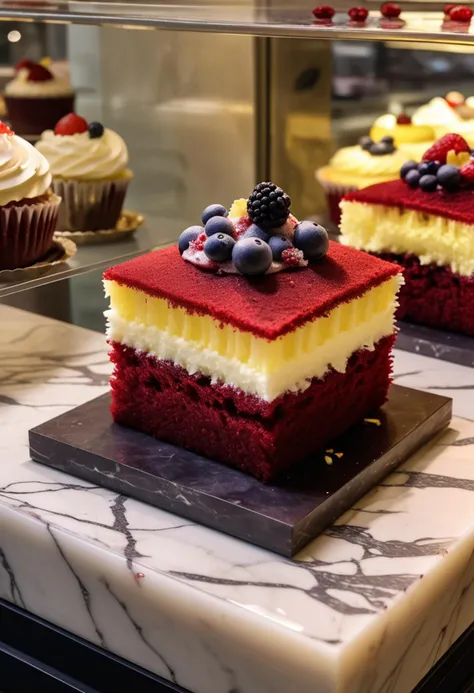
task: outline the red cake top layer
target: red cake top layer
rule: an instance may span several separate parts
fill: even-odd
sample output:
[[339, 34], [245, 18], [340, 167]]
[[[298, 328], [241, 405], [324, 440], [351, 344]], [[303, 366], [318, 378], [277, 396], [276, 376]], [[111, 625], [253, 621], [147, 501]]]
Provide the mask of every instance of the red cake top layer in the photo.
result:
[[309, 321], [325, 315], [339, 304], [353, 300], [372, 288], [394, 276], [400, 271], [398, 267], [367, 254], [330, 241], [328, 254], [321, 262], [312, 264], [307, 268], [267, 275], [252, 279], [238, 275], [227, 275], [223, 276], [207, 273], [188, 263], [183, 262], [176, 246], [161, 249], [108, 269], [103, 278], [144, 292], [151, 296], [167, 299], [172, 306], [179, 306], [191, 313], [206, 315], [244, 331], [248, 331], [259, 337], [271, 340], [289, 332]]
[[470, 225], [474, 225], [474, 189], [461, 189], [455, 192], [447, 192], [441, 189], [434, 192], [424, 192], [418, 188], [412, 190], [402, 179], [389, 182], [376, 184], [348, 194], [344, 197], [344, 201], [352, 201], [411, 210], [445, 218]]

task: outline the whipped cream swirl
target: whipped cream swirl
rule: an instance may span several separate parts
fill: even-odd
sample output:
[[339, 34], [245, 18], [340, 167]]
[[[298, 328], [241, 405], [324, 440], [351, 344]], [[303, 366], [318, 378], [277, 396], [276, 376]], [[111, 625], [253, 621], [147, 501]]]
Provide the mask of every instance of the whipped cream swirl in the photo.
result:
[[4, 206], [12, 202], [39, 197], [48, 191], [52, 178], [48, 162], [44, 156], [25, 140], [17, 136], [0, 134], [0, 205]]
[[71, 135], [55, 135], [52, 130], [47, 130], [42, 133], [41, 138], [36, 145], [37, 149], [46, 157], [50, 164], [53, 177], [78, 180], [95, 180], [112, 179], [129, 174], [126, 169], [128, 161], [128, 151], [124, 140], [115, 132], [109, 129], [105, 129], [104, 134], [97, 138], [90, 138], [88, 132]]
[[51, 98], [67, 96], [71, 96], [73, 92], [68, 78], [54, 75], [51, 80], [41, 81], [28, 81], [29, 70], [25, 68], [19, 71], [15, 78], [5, 85], [5, 95], [20, 98]]

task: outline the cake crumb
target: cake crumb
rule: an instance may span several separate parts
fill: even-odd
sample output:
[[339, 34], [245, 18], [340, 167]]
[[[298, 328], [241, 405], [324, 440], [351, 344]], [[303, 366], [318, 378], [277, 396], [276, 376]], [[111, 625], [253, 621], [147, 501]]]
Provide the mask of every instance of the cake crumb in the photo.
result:
[[333, 464], [333, 460], [332, 459], [329, 455], [325, 455], [324, 459], [327, 465], [331, 465]]
[[290, 279], [289, 286], [293, 288], [295, 285], [294, 281], [292, 280], [291, 281]]
[[381, 421], [378, 419], [365, 418], [364, 421], [365, 423], [369, 423], [379, 426], [381, 425]]
[[335, 453], [335, 456], [339, 458], [342, 458], [343, 457], [343, 453], [342, 452], [339, 452]]

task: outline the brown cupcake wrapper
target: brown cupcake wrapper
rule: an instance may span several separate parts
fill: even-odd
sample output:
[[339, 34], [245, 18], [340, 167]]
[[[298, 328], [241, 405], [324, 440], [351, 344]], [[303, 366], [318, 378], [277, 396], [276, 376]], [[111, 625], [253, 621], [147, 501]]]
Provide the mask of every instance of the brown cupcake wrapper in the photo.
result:
[[17, 134], [24, 135], [40, 135], [45, 129], [54, 129], [55, 125], [61, 118], [74, 110], [75, 98], [74, 93], [69, 95], [50, 97], [18, 97], [5, 95], [5, 101], [8, 117], [12, 128]]
[[115, 228], [122, 210], [128, 186], [132, 176], [130, 176], [108, 181], [73, 181], [54, 179], [52, 185], [54, 192], [62, 198], [62, 204], [60, 209], [57, 231], [94, 231]]
[[338, 226], [340, 222], [341, 213], [339, 204], [342, 198], [350, 192], [358, 190], [358, 186], [338, 184], [331, 181], [328, 181], [319, 175], [319, 170], [316, 173], [316, 178], [323, 188], [326, 196], [330, 218]]
[[22, 268], [33, 264], [45, 256], [52, 244], [58, 216], [61, 198], [51, 194], [48, 200], [31, 204], [0, 207], [0, 270]]

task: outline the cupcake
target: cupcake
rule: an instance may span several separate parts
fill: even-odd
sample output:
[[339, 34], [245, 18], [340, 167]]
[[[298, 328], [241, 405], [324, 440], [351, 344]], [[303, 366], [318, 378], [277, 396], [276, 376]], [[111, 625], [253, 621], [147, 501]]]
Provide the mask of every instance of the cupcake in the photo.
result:
[[56, 75], [51, 69], [26, 59], [17, 64], [15, 78], [5, 86], [5, 102], [9, 120], [13, 129], [17, 132], [24, 135], [38, 135], [46, 129], [53, 127], [58, 121], [62, 117], [73, 110], [75, 97], [67, 77], [63, 75]]
[[115, 227], [120, 216], [128, 186], [133, 174], [127, 167], [128, 159], [127, 147], [124, 141], [116, 132], [104, 128], [102, 124], [95, 122], [88, 123], [81, 116], [71, 113], [59, 120], [54, 129], [43, 132], [35, 147], [49, 160], [53, 178], [52, 185], [53, 191], [62, 198], [58, 224], [58, 231], [94, 231], [111, 229]]
[[374, 123], [370, 131], [371, 138], [375, 141], [379, 140], [385, 136], [393, 136], [395, 146], [407, 155], [409, 159], [420, 162], [427, 149], [433, 145], [436, 138], [434, 129], [429, 125], [417, 125], [413, 123], [411, 117], [402, 112], [398, 117], [392, 114], [386, 114], [378, 118]]
[[430, 125], [434, 130], [437, 139], [449, 133], [454, 133], [463, 136], [471, 147], [474, 147], [474, 97], [465, 98], [460, 92], [450, 92], [444, 97], [435, 97], [426, 104], [418, 108], [413, 115], [413, 122], [417, 125]]
[[340, 218], [339, 202], [343, 196], [349, 192], [378, 183], [398, 178], [401, 166], [410, 158], [405, 153], [395, 147], [393, 137], [388, 135], [375, 143], [369, 135], [361, 138], [358, 145], [344, 148], [337, 151], [330, 161], [328, 165], [318, 170], [316, 176], [325, 191], [331, 219], [335, 224], [339, 224]]
[[51, 246], [56, 225], [61, 199], [51, 192], [51, 176], [49, 164], [43, 155], [25, 140], [17, 136], [6, 126], [0, 122], [0, 270], [20, 268], [33, 264], [44, 256]]

